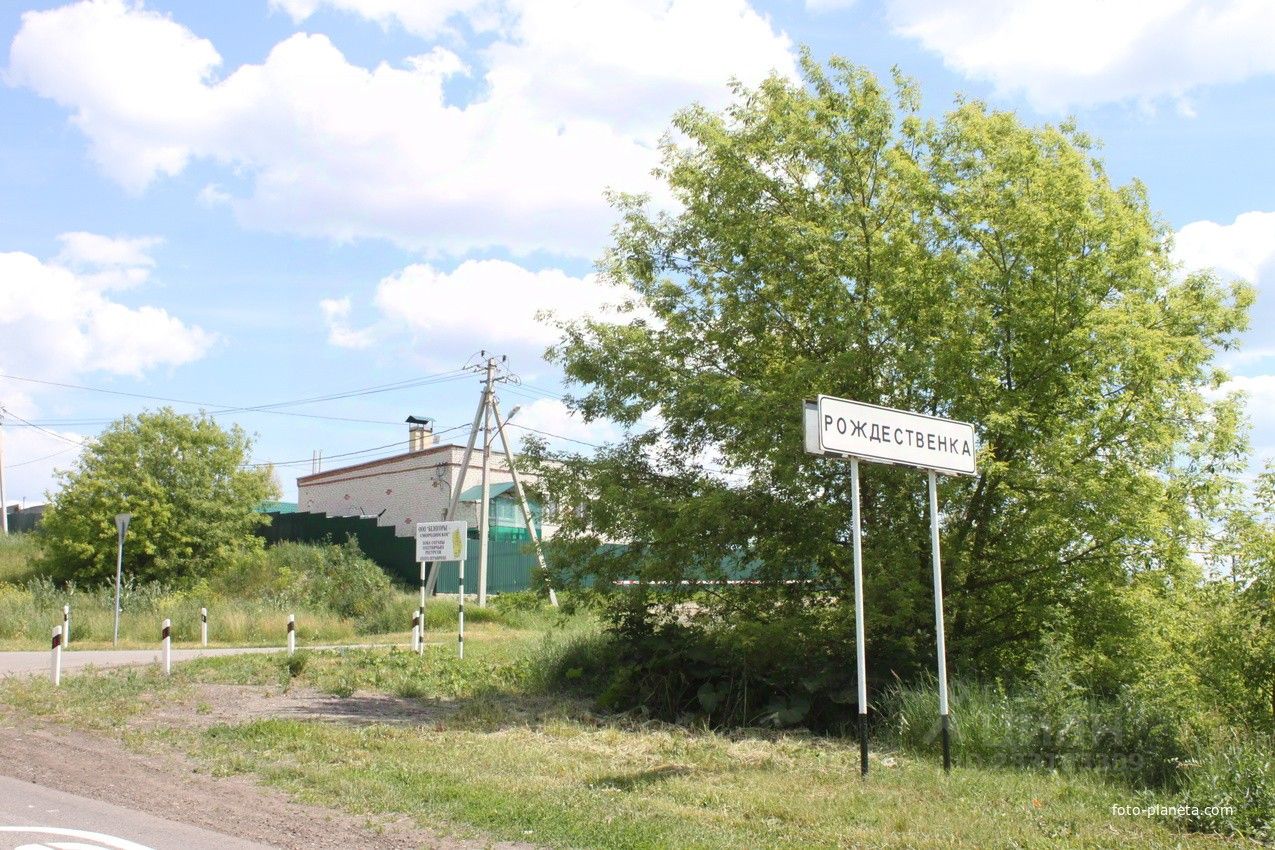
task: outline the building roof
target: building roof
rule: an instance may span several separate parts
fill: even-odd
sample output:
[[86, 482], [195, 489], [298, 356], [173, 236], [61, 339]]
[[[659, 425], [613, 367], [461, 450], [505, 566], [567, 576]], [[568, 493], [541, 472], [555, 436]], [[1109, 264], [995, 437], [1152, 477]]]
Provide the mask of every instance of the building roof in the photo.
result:
[[299, 508], [298, 504], [294, 502], [264, 500], [257, 505], [256, 511], [260, 513], [294, 513], [298, 512]]
[[402, 453], [388, 457], [351, 465], [326, 470], [297, 478], [298, 485], [303, 486], [307, 484], [317, 483], [349, 473], [401, 462], [409, 460], [430, 458], [434, 462], [429, 465], [436, 465], [437, 458], [431, 457], [445, 450], [456, 448], [465, 448], [449, 444], [438, 444], [419, 451]]
[[[466, 489], [459, 495], [459, 501], [464, 502], [476, 502], [481, 499], [482, 489], [481, 484]], [[512, 490], [514, 486], [512, 482], [489, 483], [489, 498], [495, 498], [504, 494]]]

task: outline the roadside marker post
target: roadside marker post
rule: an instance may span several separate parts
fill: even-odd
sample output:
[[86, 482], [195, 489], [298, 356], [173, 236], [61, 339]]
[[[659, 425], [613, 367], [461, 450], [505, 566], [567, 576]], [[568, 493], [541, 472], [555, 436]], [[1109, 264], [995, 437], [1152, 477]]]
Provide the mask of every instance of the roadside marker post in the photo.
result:
[[51, 656], [51, 672], [52, 684], [56, 687], [60, 686], [61, 670], [62, 634], [62, 626], [55, 626], [52, 631]]
[[63, 606], [63, 645], [69, 649], [70, 637], [70, 607], [69, 604]]
[[171, 675], [171, 621], [165, 618], [162, 623], [161, 639], [162, 645], [162, 659], [163, 671], [166, 676]]
[[[431, 562], [458, 561], [458, 658], [464, 658], [464, 646], [465, 562], [467, 555], [467, 535], [468, 525], [464, 520], [416, 523], [416, 559], [421, 562]], [[421, 652], [423, 652], [425, 620], [425, 605], [421, 605]]]
[[290, 656], [295, 653], [295, 615], [290, 614], [287, 623], [287, 651]]
[[805, 451], [816, 455], [849, 459], [851, 467], [854, 574], [861, 776], [868, 776], [866, 661], [862, 576], [861, 529], [858, 460], [919, 468], [928, 472], [932, 568], [934, 589], [940, 725], [945, 773], [951, 771], [950, 732], [937, 493], [937, 473], [976, 476], [977, 443], [974, 427], [968, 423], [821, 395], [815, 401], [803, 403], [803, 434]]
[[201, 607], [200, 612], [201, 638], [201, 642], [202, 646], [207, 647], [208, 643], [208, 626], [207, 607]]
[[413, 614], [411, 636], [411, 647], [413, 651], [419, 651], [420, 647], [420, 632], [421, 624], [420, 611], [418, 608]]

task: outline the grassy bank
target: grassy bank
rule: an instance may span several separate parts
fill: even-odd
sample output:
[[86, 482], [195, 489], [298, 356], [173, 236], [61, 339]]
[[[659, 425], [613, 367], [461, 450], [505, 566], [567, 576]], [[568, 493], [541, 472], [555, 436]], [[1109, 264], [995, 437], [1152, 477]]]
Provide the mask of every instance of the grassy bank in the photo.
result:
[[[561, 847], [620, 848], [642, 847], [1187, 848], [1246, 846], [1221, 837], [1185, 833], [1179, 820], [1113, 814], [1112, 807], [1156, 803], [1096, 774], [960, 765], [946, 778], [932, 755], [877, 752], [869, 780], [860, 779], [854, 742], [795, 733], [743, 730], [730, 734], [621, 716], [595, 714], [586, 702], [554, 695], [544, 673], [569, 645], [594, 626], [568, 619], [549, 629], [478, 624], [461, 662], [450, 647], [433, 647], [424, 659], [402, 650], [356, 650], [306, 653], [289, 660], [279, 655], [204, 659], [179, 666], [169, 679], [150, 669], [70, 676], [58, 691], [42, 680], [0, 681], [0, 701], [8, 711], [123, 733], [140, 745], [177, 747], [215, 775], [244, 774], [287, 790], [304, 800], [364, 815], [403, 814], [435, 829]], [[155, 712], [183, 704], [195, 715], [201, 710], [201, 687], [240, 684], [281, 701], [310, 687], [350, 699], [351, 712], [373, 693], [404, 697], [409, 705], [438, 708], [428, 723], [352, 725], [291, 719], [247, 718], [202, 729], [171, 714], [157, 724]]]

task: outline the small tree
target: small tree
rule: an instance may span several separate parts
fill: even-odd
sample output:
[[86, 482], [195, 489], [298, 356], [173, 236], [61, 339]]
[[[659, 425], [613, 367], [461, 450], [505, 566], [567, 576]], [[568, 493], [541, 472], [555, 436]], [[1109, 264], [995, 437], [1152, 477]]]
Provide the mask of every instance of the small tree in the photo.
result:
[[208, 415], [181, 415], [168, 408], [118, 419], [82, 453], [73, 469], [59, 472], [61, 486], [40, 526], [46, 570], [57, 581], [95, 582], [114, 576], [117, 537], [115, 515], [132, 513], [125, 550], [125, 571], [139, 580], [184, 581], [201, 576], [237, 547], [259, 545], [252, 529], [269, 520], [254, 510], [259, 501], [278, 495], [268, 469], [247, 468], [252, 442], [242, 428], [223, 429]]

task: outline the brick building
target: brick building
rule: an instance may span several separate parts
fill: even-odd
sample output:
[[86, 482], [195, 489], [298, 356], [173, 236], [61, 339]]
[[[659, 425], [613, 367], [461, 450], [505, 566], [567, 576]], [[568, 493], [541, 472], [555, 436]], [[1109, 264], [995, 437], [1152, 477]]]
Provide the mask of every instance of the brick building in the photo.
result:
[[[459, 490], [461, 499], [456, 519], [463, 519], [476, 529], [478, 521], [478, 504], [481, 499], [481, 445], [476, 445], [468, 469], [461, 469], [465, 451], [464, 445], [438, 444], [427, 421], [409, 418], [409, 450], [404, 454], [319, 472], [298, 478], [298, 510], [329, 515], [375, 517], [379, 526], [393, 527], [397, 537], [414, 537], [416, 523], [442, 520], [453, 494]], [[525, 528], [503, 452], [493, 451], [489, 467], [490, 525], [493, 539], [516, 539], [525, 536]], [[535, 479], [519, 469], [519, 477], [525, 487], [533, 484]], [[529, 492], [532, 513], [538, 519], [540, 506]], [[542, 536], [551, 536], [552, 528], [543, 528]]]

